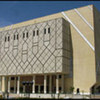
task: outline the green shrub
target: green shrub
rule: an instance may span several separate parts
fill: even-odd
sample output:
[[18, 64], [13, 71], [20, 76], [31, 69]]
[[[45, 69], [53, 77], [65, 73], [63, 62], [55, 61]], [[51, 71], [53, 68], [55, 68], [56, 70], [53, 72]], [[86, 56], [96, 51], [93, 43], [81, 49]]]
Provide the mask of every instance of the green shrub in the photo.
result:
[[70, 93], [73, 93], [74, 91], [74, 87], [70, 87]]

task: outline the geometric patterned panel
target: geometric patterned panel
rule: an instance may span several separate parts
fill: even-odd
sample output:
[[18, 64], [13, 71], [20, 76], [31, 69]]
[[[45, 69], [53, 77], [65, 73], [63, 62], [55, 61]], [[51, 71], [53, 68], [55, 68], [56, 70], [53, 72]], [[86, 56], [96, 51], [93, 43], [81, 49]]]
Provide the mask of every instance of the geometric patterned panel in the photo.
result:
[[[63, 18], [58, 18], [56, 19], [50, 20], [45, 22], [33, 24], [26, 26], [20, 27], [15, 29], [11, 29], [6, 31], [2, 31], [0, 34], [0, 75], [10, 75], [25, 74], [44, 73], [62, 72], [63, 65], [62, 61], [63, 49], [63, 39], [62, 41], [63, 28], [62, 24], [63, 22]], [[7, 38], [5, 42], [5, 37]]]

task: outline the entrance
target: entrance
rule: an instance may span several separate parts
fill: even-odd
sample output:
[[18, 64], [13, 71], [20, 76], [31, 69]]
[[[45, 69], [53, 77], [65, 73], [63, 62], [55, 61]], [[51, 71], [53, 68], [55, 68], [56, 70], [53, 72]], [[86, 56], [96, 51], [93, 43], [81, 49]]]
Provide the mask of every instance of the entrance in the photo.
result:
[[31, 81], [24, 81], [22, 82], [23, 86], [23, 92], [28, 93], [32, 93], [32, 88], [33, 82]]
[[97, 89], [97, 93], [100, 94], [100, 86], [99, 86], [95, 89]]
[[44, 93], [44, 86], [40, 86], [40, 93]]
[[91, 94], [94, 94], [95, 93], [94, 89], [94, 85], [91, 89]]
[[35, 92], [38, 93], [44, 93], [44, 86], [42, 85], [36, 85], [35, 88]]
[[36, 84], [35, 89], [35, 93], [38, 93], [38, 86]]
[[28, 93], [32, 93], [32, 85], [28, 84], [30, 85], [25, 85], [25, 92]]

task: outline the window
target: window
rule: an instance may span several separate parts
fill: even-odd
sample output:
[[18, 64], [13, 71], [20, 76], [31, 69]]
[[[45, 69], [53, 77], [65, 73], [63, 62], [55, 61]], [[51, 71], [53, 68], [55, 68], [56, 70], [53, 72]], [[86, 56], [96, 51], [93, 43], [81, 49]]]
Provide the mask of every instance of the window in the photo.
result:
[[10, 87], [10, 90], [13, 91], [14, 89], [14, 87]]
[[33, 31], [33, 36], [35, 36], [35, 31]]
[[44, 34], [46, 34], [46, 29], [44, 29]]
[[18, 80], [18, 77], [16, 77], [16, 80]]
[[37, 37], [39, 35], [39, 31], [37, 29]]
[[11, 76], [11, 80], [14, 80], [16, 78], [12, 77]]
[[10, 41], [10, 36], [8, 36], [8, 41]]
[[50, 33], [50, 28], [48, 28], [48, 33]]
[[62, 78], [60, 74], [59, 77], [60, 78]]
[[23, 39], [25, 37], [25, 33], [23, 33]]
[[5, 38], [5, 43], [6, 41], [6, 36]]
[[27, 31], [26, 36], [28, 39], [28, 33]]
[[14, 41], [15, 39], [15, 34], [14, 36]]
[[60, 86], [59, 88], [60, 92], [62, 89]]
[[18, 33], [17, 35], [17, 41], [19, 38]]

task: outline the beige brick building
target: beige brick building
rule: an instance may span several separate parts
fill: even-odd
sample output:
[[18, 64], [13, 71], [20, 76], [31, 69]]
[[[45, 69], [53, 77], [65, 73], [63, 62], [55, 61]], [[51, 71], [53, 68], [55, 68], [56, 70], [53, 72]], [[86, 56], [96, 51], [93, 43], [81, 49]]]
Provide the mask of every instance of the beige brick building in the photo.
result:
[[[84, 92], [84, 93], [88, 94], [94, 91], [97, 93], [100, 91], [99, 87], [100, 83], [100, 48], [99, 44], [100, 40], [100, 27], [99, 29], [100, 21], [100, 14], [96, 8], [92, 5], [88, 5], [88, 6], [83, 7], [62, 12], [27, 21], [2, 28], [0, 28], [0, 91], [5, 92], [15, 93], [19, 94], [24, 92], [26, 93], [30, 92], [31, 93], [69, 93], [71, 86], [75, 88], [74, 92], [76, 93], [77, 89], [79, 89], [80, 93]], [[23, 85], [23, 82], [33, 82], [33, 84], [31, 85]]]

